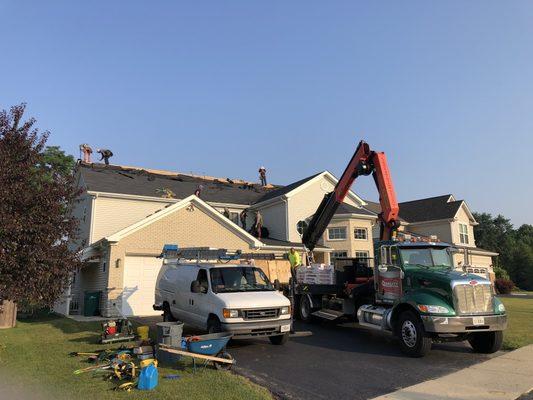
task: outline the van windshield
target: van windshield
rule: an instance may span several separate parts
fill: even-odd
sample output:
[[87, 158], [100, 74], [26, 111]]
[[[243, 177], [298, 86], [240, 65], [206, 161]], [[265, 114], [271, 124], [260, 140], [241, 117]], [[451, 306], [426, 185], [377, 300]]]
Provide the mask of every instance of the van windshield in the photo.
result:
[[226, 292], [268, 291], [275, 290], [262, 270], [255, 267], [235, 267], [213, 268], [210, 270], [211, 284], [213, 292], [217, 293]]

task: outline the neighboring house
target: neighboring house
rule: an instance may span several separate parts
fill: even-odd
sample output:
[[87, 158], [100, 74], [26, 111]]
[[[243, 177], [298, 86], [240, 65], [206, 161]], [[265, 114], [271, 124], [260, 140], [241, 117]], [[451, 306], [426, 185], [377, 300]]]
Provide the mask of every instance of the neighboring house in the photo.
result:
[[[131, 167], [110, 166], [80, 163], [77, 170], [78, 185], [84, 191], [74, 211], [80, 222], [80, 242], [72, 244], [83, 248], [83, 258], [89, 264], [73, 276], [73, 284], [54, 308], [62, 314], [92, 312], [88, 307], [95, 307], [103, 316], [123, 315], [147, 315], [156, 314], [152, 309], [154, 286], [162, 260], [157, 258], [164, 244], [175, 243], [182, 247], [212, 247], [249, 252], [270, 253], [282, 256], [292, 247], [302, 248], [298, 227], [303, 229], [325, 194], [332, 190], [337, 181], [329, 172], [323, 172], [284, 187], [262, 186], [244, 181], [204, 177]], [[366, 204], [351, 191], [334, 219], [350, 226], [365, 226], [370, 230], [374, 215], [361, 207]], [[257, 239], [239, 225], [238, 215], [244, 208], [249, 208], [247, 229], [252, 225], [255, 210], [260, 210], [269, 233], [269, 237]], [[314, 250], [318, 262], [330, 262], [329, 252], [338, 248], [327, 239]], [[354, 255], [355, 246], [341, 248]], [[202, 188], [199, 198], [193, 194], [200, 184]], [[230, 212], [229, 219], [221, 215], [226, 207]], [[363, 251], [369, 247], [361, 242]], [[360, 223], [351, 222], [360, 219]]]
[[[452, 194], [439, 196], [399, 203], [400, 210], [399, 214], [401, 225], [399, 230], [417, 236], [427, 237], [435, 234], [440, 241], [452, 244], [458, 251], [454, 255], [455, 265], [459, 268], [466, 266], [468, 271], [483, 275], [492, 273], [492, 258], [499, 254], [476, 247], [473, 228], [477, 223], [468, 206], [464, 200], [456, 200]], [[380, 212], [379, 203], [367, 201], [365, 208], [376, 213]], [[375, 229], [373, 234], [376, 239], [380, 230]]]

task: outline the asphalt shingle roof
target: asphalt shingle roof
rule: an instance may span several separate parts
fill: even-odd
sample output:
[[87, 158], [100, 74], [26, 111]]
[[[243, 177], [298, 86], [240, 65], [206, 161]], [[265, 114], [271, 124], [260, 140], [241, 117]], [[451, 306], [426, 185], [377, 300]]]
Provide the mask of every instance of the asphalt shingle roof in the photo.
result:
[[286, 194], [295, 189], [303, 184], [319, 175], [319, 173], [313, 175], [295, 182], [288, 185], [268, 192], [258, 199], [255, 203], [258, 203], [272, 199]]
[[346, 203], [341, 203], [343, 204], [340, 204], [335, 214], [355, 214], [364, 215], [375, 216], [376, 213], [374, 213], [364, 208], [358, 208]]
[[183, 174], [167, 175], [156, 174], [140, 169], [128, 169], [115, 166], [104, 167], [100, 165], [95, 166], [80, 164], [79, 170], [88, 191], [93, 191], [157, 197], [164, 197], [164, 189], [172, 191], [177, 199], [182, 199], [194, 193], [200, 183], [203, 187], [200, 197], [205, 201], [247, 205], [252, 204], [267, 193], [275, 189], [264, 188], [257, 184], [244, 183], [240, 184], [219, 180], [208, 180]]
[[[461, 200], [448, 202], [451, 196], [450, 194], [422, 199], [399, 203], [399, 215], [400, 219], [410, 223], [417, 222], [445, 219], [450, 219], [454, 217], [464, 201]], [[367, 204], [364, 208], [376, 213], [381, 213], [381, 208], [379, 203], [366, 200]]]

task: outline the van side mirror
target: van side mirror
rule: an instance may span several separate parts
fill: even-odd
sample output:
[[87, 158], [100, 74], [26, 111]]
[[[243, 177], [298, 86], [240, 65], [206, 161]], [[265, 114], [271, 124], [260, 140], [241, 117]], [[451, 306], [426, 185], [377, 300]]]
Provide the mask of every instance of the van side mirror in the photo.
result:
[[281, 289], [281, 285], [279, 279], [275, 279], [273, 283], [273, 285], [275, 289], [275, 290], [279, 291]]
[[201, 293], [201, 286], [199, 281], [198, 280], [194, 280], [191, 284], [191, 292], [194, 293]]

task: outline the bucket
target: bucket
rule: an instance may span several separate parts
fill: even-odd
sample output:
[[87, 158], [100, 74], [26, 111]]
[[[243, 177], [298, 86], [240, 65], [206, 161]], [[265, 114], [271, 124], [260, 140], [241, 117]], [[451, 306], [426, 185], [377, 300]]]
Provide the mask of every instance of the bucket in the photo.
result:
[[156, 324], [157, 330], [157, 344], [164, 344], [176, 348], [180, 348], [183, 329], [183, 323], [178, 321], [176, 322], [162, 322]]
[[138, 336], [140, 340], [149, 340], [149, 327], [147, 326], [139, 326], [136, 331], [137, 331], [137, 336]]

